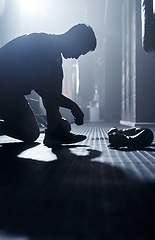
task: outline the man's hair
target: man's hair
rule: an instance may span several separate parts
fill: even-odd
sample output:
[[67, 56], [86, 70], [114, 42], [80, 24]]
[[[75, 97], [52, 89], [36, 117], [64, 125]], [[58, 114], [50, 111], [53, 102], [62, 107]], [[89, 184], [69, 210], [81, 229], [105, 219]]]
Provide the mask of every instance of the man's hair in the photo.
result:
[[94, 51], [96, 47], [97, 43], [96, 37], [94, 32], [92, 28], [89, 26], [85, 24], [80, 24], [76, 25], [69, 29], [66, 33], [66, 35], [68, 35], [71, 40], [83, 42], [86, 47], [89, 51]]

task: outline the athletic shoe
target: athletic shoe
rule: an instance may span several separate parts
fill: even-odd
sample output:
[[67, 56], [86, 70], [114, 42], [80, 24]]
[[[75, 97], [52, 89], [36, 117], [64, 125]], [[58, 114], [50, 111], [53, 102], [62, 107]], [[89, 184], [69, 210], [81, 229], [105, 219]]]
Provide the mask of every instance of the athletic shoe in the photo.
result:
[[70, 144], [80, 142], [86, 139], [86, 136], [82, 135], [77, 135], [70, 132], [71, 130], [71, 129], [70, 125], [68, 121], [64, 119], [63, 118], [61, 122], [58, 126], [54, 133], [51, 134], [47, 128], [45, 131], [45, 136], [43, 142], [47, 147], [51, 147], [55, 145], [68, 144]]
[[82, 135], [78, 135], [68, 132], [67, 131], [60, 135], [58, 133], [57, 137], [55, 134], [55, 136], [51, 136], [48, 132], [47, 128], [45, 131], [45, 137], [43, 142], [47, 147], [51, 147], [55, 145], [68, 144], [70, 144], [80, 142], [86, 139], [86, 136]]

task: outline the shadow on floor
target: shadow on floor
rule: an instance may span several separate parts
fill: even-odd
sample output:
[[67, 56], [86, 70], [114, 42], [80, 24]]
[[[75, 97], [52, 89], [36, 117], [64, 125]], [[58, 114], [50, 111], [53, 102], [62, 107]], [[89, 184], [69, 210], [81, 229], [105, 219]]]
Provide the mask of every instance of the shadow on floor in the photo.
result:
[[[121, 169], [111, 165], [92, 161], [95, 157], [100, 156], [101, 152], [89, 148], [87, 156], [78, 156], [70, 151], [71, 146], [67, 146], [62, 148], [55, 148], [51, 150], [56, 154], [58, 159], [49, 163], [29, 159], [25, 159], [17, 157], [20, 152], [35, 145], [26, 146], [22, 143], [8, 143], [1, 146], [0, 151], [0, 232], [6, 233], [12, 236], [25, 236], [24, 240], [30, 239], [35, 240], [119, 240], [153, 240], [155, 209], [154, 205], [155, 199], [155, 187], [154, 183], [146, 183], [130, 179], [126, 175]], [[72, 148], [78, 147], [73, 145]]]
[[155, 144], [150, 144], [152, 145], [142, 148], [134, 148], [122, 147], [118, 147], [114, 148], [116, 147], [111, 147], [109, 146], [110, 149], [115, 150], [127, 152], [142, 151], [151, 152], [155, 152]]

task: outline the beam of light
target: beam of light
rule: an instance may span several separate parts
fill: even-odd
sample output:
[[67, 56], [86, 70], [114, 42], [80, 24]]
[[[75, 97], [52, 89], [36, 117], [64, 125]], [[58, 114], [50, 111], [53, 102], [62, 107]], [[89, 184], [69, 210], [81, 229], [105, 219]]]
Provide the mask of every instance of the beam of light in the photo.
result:
[[43, 1], [37, 0], [19, 0], [19, 4], [20, 10], [23, 14], [31, 16], [45, 16], [46, 14], [45, 8], [44, 7], [42, 3], [43, 3]]
[[75, 148], [70, 148], [70, 152], [75, 155], [78, 156], [84, 156], [82, 157], [86, 156], [89, 156], [89, 150], [85, 147], [77, 147]]
[[[18, 155], [18, 158], [28, 159], [38, 161], [49, 162], [57, 160], [57, 156], [53, 153], [52, 153], [51, 149], [46, 147], [46, 146], [40, 144], [40, 145], [30, 148], [22, 152]], [[42, 153], [40, 156], [40, 152]]]
[[4, 0], [0, 0], [0, 16], [2, 16], [4, 12], [6, 5], [6, 1]]

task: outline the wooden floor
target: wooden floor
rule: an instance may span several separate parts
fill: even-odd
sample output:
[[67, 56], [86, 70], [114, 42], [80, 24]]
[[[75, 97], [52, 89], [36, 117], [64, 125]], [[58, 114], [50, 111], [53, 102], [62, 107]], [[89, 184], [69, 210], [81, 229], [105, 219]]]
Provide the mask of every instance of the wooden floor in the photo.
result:
[[0, 136], [0, 240], [155, 240], [155, 144], [143, 150], [137, 151], [128, 151], [127, 149], [117, 150], [110, 149], [108, 145], [107, 130], [114, 125], [102, 123], [93, 124], [88, 123], [81, 127], [77, 127], [73, 125], [73, 132], [87, 135], [87, 139], [80, 143], [51, 149], [46, 147], [42, 144], [44, 134], [42, 133], [37, 141], [32, 146], [26, 146], [21, 142], [4, 136]]

